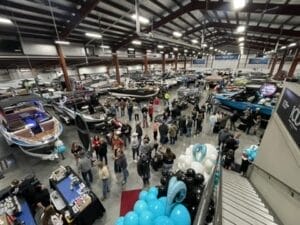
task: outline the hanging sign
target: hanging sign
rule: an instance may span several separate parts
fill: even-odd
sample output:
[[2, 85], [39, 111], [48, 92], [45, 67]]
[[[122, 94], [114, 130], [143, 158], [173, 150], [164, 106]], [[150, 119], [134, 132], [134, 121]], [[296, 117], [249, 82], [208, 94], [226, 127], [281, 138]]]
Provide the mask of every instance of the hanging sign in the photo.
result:
[[192, 62], [193, 65], [205, 64], [205, 59], [193, 59]]
[[267, 58], [250, 58], [249, 61], [248, 65], [249, 64], [268, 64], [269, 59]]
[[280, 103], [277, 110], [277, 113], [287, 130], [295, 142], [298, 146], [300, 149], [300, 96], [299, 96], [290, 90], [286, 88], [283, 95]]
[[215, 60], [237, 60], [239, 58], [239, 54], [230, 54], [226, 55], [215, 55]]
[[135, 58], [135, 50], [133, 49], [134, 50], [129, 49], [127, 50], [128, 58]]

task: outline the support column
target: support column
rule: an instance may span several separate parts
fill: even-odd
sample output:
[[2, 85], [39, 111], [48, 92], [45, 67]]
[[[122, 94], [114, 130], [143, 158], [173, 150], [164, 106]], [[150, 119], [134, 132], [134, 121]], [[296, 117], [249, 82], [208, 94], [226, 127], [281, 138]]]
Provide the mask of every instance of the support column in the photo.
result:
[[295, 56], [292, 63], [288, 73], [288, 77], [293, 77], [295, 70], [300, 60], [300, 50], [298, 49], [297, 48]]
[[119, 86], [121, 82], [120, 79], [119, 63], [117, 54], [118, 53], [114, 52], [112, 54], [112, 62], [115, 67], [116, 73], [116, 80], [118, 84]]
[[186, 60], [187, 62], [186, 56], [184, 56], [184, 71], [186, 71]]
[[165, 53], [163, 53], [162, 56], [162, 73], [165, 73], [165, 63], [166, 65]]
[[287, 50], [286, 50], [283, 55], [281, 59], [279, 67], [276, 74], [278, 74], [282, 69], [285, 61], [286, 53], [287, 55]]
[[56, 45], [57, 52], [59, 57], [59, 61], [61, 68], [63, 72], [65, 82], [67, 91], [72, 91], [72, 89], [70, 81], [67, 70], [67, 67], [64, 55], [62, 49], [60, 45]]
[[144, 74], [148, 74], [148, 60], [147, 53], [145, 53], [144, 58]]
[[210, 68], [214, 68], [213, 67], [214, 58], [215, 58], [213, 54], [212, 56], [212, 59]]
[[106, 72], [109, 76], [110, 74], [110, 66], [108, 64], [106, 67]]
[[240, 62], [242, 55], [240, 53], [237, 65], [237, 70], [239, 68]]
[[209, 55], [207, 55], [206, 59], [206, 63], [205, 68], [207, 68], [209, 59]]
[[276, 53], [275, 56], [274, 56], [271, 68], [269, 73], [272, 77], [275, 67], [275, 66], [278, 60], [278, 57]]
[[80, 82], [81, 80], [81, 75], [80, 77], [79, 67], [76, 67], [77, 75]]
[[175, 72], [177, 72], [177, 67], [178, 59], [178, 55], [179, 54], [175, 53]]
[[249, 47], [246, 58], [244, 65], [244, 67], [245, 69], [247, 65], [250, 52], [250, 48]]

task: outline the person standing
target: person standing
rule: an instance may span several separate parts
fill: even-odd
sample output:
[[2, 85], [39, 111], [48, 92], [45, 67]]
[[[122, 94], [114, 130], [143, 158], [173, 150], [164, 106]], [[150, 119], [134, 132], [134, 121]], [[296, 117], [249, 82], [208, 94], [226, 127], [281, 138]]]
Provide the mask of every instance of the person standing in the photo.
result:
[[172, 152], [170, 148], [168, 147], [166, 150], [166, 152], [162, 152], [163, 154], [163, 170], [166, 172], [170, 171], [170, 169], [171, 171], [174, 163], [175, 158], [176, 160], [176, 155]]
[[128, 101], [127, 110], [129, 121], [132, 121], [133, 108], [133, 104], [131, 100]]
[[162, 123], [159, 127], [160, 138], [160, 142], [163, 146], [163, 144], [167, 144], [168, 142], [168, 126], [164, 123]]
[[125, 116], [126, 101], [123, 99], [121, 99], [120, 103], [121, 117]]
[[80, 157], [78, 161], [78, 170], [82, 175], [83, 179], [88, 187], [90, 187], [90, 185], [93, 181], [93, 177], [91, 169], [92, 169], [92, 164], [90, 159], [86, 156], [84, 152], [81, 152], [80, 155]]
[[106, 165], [103, 164], [103, 162], [100, 162], [98, 165], [98, 170], [99, 176], [102, 181], [102, 191], [103, 195], [101, 199], [101, 201], [104, 201], [107, 197], [108, 192], [110, 192], [109, 183], [109, 178], [110, 176], [109, 171]]
[[217, 124], [218, 119], [216, 115], [216, 113], [212, 113], [214, 114], [210, 115], [209, 120], [210, 127], [210, 131], [212, 134], [214, 129], [216, 122]]
[[220, 148], [220, 150], [222, 150], [225, 143], [231, 135], [229, 131], [228, 132], [228, 128], [223, 128], [225, 129], [220, 130], [218, 136], [218, 145]]
[[177, 131], [177, 127], [175, 123], [174, 123], [170, 126], [169, 131], [170, 143], [171, 145], [175, 144]]
[[145, 104], [141, 110], [142, 111], [143, 123], [143, 128], [147, 128], [148, 126], [148, 109], [146, 105]]
[[137, 133], [133, 133], [132, 137], [131, 144], [133, 159], [134, 162], [137, 162], [136, 157], [136, 156], [139, 157], [139, 151], [140, 143], [138, 139], [138, 135]]
[[120, 138], [119, 134], [120, 136], [120, 132], [118, 130], [117, 133], [113, 134], [112, 140], [111, 142], [112, 150], [119, 149], [123, 150], [124, 148], [124, 141]]
[[186, 134], [186, 129], [187, 131], [186, 124], [186, 120], [185, 115], [182, 115], [179, 120], [179, 125], [178, 123], [179, 129], [179, 133], [181, 137], [183, 134]]
[[134, 116], [136, 122], [139, 121], [139, 116], [140, 110], [137, 103], [136, 102], [133, 106], [133, 110]]
[[153, 102], [155, 112], [158, 112], [159, 111], [160, 99], [157, 97], [156, 96]]
[[202, 114], [198, 114], [197, 118], [196, 119], [196, 134], [198, 134], [202, 132], [202, 125], [203, 119]]
[[151, 122], [153, 122], [154, 107], [152, 103], [150, 103], [148, 107], [148, 112], [150, 119]]
[[103, 139], [105, 138], [101, 138], [100, 141], [99, 155], [99, 159], [102, 163], [104, 158], [105, 161], [105, 165], [108, 165], [107, 154], [107, 142]]
[[138, 175], [142, 178], [143, 182], [143, 184], [144, 188], [149, 186], [150, 184], [150, 160], [148, 156], [146, 155], [141, 155], [141, 156], [137, 164], [137, 171]]
[[236, 123], [239, 117], [238, 112], [236, 111], [234, 111], [230, 118], [230, 130], [234, 129], [232, 130], [236, 131]]
[[99, 156], [100, 146], [100, 139], [98, 135], [96, 135], [92, 140], [92, 147], [96, 154], [97, 160], [100, 160], [100, 154]]
[[155, 120], [152, 126], [153, 126], [153, 135], [154, 141], [157, 141], [158, 130], [159, 126], [159, 122], [156, 120]]
[[128, 166], [126, 157], [123, 151], [119, 149], [118, 149], [116, 153], [116, 158], [115, 158], [117, 169], [118, 167], [120, 172], [121, 171], [123, 175], [123, 178], [122, 185], [125, 185], [127, 183], [127, 179], [129, 175], [128, 169], [127, 168]]
[[169, 105], [170, 95], [167, 91], [164, 95], [164, 97], [165, 105]]
[[186, 125], [187, 131], [187, 135], [185, 136], [190, 137], [191, 137], [192, 133], [193, 121], [191, 117], [189, 116], [188, 116]]
[[59, 139], [57, 139], [54, 144], [55, 150], [56, 153], [60, 155], [62, 160], [66, 159], [65, 158], [64, 153], [66, 151], [66, 147], [63, 142]]
[[136, 125], [136, 132], [138, 135], [138, 139], [140, 144], [141, 142], [141, 140], [143, 135], [143, 131], [141, 125], [141, 124], [139, 121]]
[[127, 147], [127, 144], [130, 144], [131, 140], [131, 133], [132, 129], [128, 122], [126, 121], [123, 125], [121, 129], [122, 137], [122, 138], [124, 142], [125, 147]]

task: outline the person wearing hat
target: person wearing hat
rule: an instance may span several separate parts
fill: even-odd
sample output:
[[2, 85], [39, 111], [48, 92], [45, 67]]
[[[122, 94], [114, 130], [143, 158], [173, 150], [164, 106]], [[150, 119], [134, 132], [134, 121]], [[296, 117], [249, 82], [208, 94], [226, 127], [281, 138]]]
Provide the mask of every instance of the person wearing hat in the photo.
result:
[[138, 133], [133, 133], [131, 143], [131, 145], [133, 157], [134, 162], [137, 162], [136, 158], [136, 154], [138, 158], [139, 154], [139, 149], [140, 143], [138, 137]]

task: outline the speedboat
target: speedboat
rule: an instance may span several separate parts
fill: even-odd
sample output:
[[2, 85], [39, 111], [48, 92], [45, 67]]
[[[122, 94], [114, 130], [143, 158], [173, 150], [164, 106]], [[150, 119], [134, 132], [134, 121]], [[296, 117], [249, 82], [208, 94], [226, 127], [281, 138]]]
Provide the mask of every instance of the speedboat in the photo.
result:
[[159, 92], [159, 88], [150, 89], [138, 88], [113, 88], [109, 90], [109, 94], [115, 97], [120, 98], [128, 98], [143, 99], [147, 99], [155, 97]]
[[[70, 120], [74, 121], [77, 114], [80, 114], [89, 127], [90, 126], [101, 123], [107, 119], [107, 117], [105, 113], [105, 109], [100, 105], [98, 105], [98, 100], [96, 95], [91, 92], [84, 91], [80, 92], [72, 93], [65, 94], [62, 98], [57, 101], [53, 103], [53, 108], [63, 119], [65, 114]], [[65, 123], [67, 121], [64, 119]]]
[[4, 99], [0, 101], [0, 106], [1, 110], [0, 119], [1, 120], [0, 129], [1, 134], [3, 135], [9, 145], [13, 145], [14, 144], [18, 146], [30, 148], [45, 146], [54, 142], [58, 139], [62, 132], [63, 128], [60, 122], [54, 117], [45, 111], [42, 104], [41, 99], [34, 95], [26, 95], [24, 96], [17, 96]]

